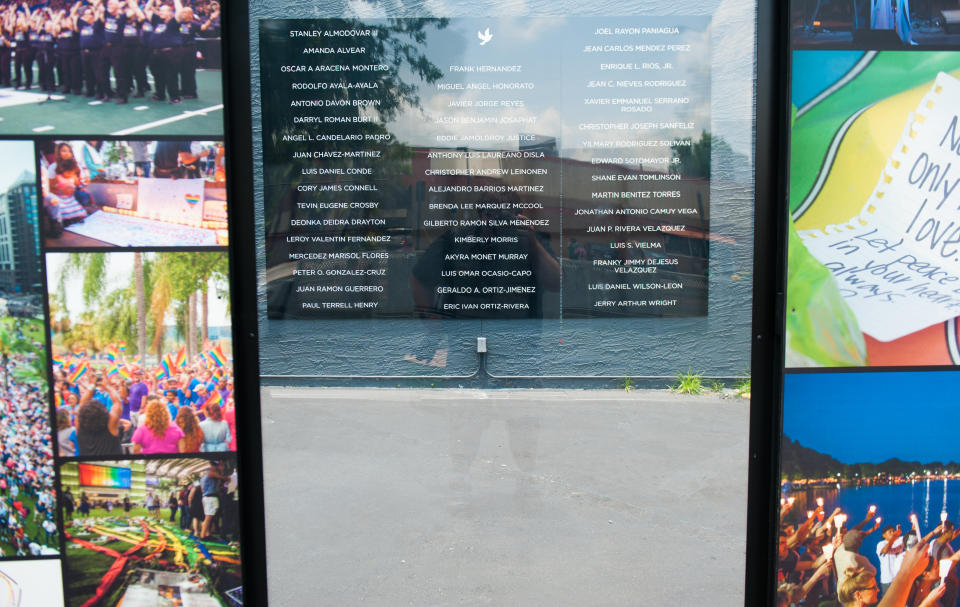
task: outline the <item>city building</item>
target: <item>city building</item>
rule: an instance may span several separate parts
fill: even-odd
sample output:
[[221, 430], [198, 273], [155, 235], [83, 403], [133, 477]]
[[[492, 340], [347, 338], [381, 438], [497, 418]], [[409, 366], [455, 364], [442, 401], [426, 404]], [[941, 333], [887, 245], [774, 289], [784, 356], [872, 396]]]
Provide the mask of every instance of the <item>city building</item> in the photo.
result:
[[24, 171], [0, 195], [0, 290], [12, 293], [39, 292], [41, 288], [40, 246], [37, 230], [38, 221], [37, 212], [37, 194], [35, 174], [30, 171]]

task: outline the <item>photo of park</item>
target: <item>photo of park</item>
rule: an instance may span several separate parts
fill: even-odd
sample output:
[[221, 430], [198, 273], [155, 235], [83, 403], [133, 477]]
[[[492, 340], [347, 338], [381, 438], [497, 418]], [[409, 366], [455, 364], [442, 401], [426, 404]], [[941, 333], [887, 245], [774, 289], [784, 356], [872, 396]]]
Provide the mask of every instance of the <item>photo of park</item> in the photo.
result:
[[216, 459], [188, 458], [83, 462], [67, 462], [60, 467], [65, 535], [67, 542], [65, 584], [69, 606], [131, 606], [230, 607], [242, 604], [232, 598], [241, 584], [241, 572], [237, 475], [234, 456], [226, 456]]
[[[780, 492], [781, 498], [778, 572], [782, 599], [816, 605], [843, 595], [847, 568], [862, 568], [864, 577], [846, 584], [867, 589], [875, 576], [881, 598], [889, 592], [897, 597], [893, 583], [913, 598], [903, 603], [892, 595], [884, 604], [945, 606], [957, 603], [960, 520], [960, 453], [953, 435], [960, 418], [953, 400], [960, 372], [902, 372], [816, 373], [788, 374], [785, 380]], [[914, 567], [902, 566], [911, 550], [930, 555]], [[915, 420], [912, 411], [922, 411], [923, 422]], [[903, 406], [915, 402], [920, 408]]]
[[117, 456], [132, 454], [227, 452], [236, 450], [232, 347], [226, 253], [210, 252], [86, 253], [51, 253], [46, 256], [52, 335], [52, 367], [57, 413], [58, 450], [61, 457]]

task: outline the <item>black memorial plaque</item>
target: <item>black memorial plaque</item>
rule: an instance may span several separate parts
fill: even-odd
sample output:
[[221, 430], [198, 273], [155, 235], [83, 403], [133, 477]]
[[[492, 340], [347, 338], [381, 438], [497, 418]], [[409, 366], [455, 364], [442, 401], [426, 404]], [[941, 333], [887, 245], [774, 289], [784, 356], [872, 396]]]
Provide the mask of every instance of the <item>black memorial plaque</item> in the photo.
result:
[[619, 316], [698, 316], [706, 314], [709, 225], [709, 19], [703, 17], [643, 18], [318, 19], [261, 21], [260, 32], [268, 307], [270, 318], [537, 318]]

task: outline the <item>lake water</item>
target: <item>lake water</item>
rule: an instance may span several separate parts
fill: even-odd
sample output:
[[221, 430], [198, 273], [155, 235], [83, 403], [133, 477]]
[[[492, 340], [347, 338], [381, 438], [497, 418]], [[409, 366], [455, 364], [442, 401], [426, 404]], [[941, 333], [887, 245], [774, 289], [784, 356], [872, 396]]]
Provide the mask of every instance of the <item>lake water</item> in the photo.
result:
[[[870, 505], [877, 505], [877, 515], [883, 518], [881, 529], [886, 526], [900, 524], [905, 532], [910, 528], [910, 514], [916, 513], [921, 531], [925, 534], [940, 523], [940, 513], [946, 509], [949, 519], [956, 524], [960, 523], [960, 480], [922, 480], [913, 483], [862, 487], [846, 487], [839, 489], [815, 489], [784, 493], [785, 497], [796, 496], [794, 512], [798, 515], [797, 523], [805, 519], [807, 510], [815, 508], [816, 497], [824, 497], [824, 510], [828, 516], [838, 505], [848, 517], [847, 526], [852, 527], [864, 519]], [[883, 540], [879, 530], [866, 538], [860, 553], [869, 557], [875, 566], [880, 566], [876, 554], [876, 544]]]

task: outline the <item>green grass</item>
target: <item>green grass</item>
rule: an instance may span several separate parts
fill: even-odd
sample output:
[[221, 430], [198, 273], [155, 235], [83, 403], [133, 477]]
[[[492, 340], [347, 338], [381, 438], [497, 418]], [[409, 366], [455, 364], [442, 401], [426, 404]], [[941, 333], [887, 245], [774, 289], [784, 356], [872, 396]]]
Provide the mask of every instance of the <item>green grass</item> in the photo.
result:
[[81, 605], [95, 594], [97, 588], [105, 573], [115, 560], [108, 555], [78, 547], [75, 543], [69, 542], [66, 551], [66, 570], [64, 584], [68, 591], [68, 603], [71, 607]]
[[[104, 574], [112, 564], [114, 559], [106, 555], [79, 547], [69, 541], [66, 556], [65, 585], [67, 589], [68, 604], [72, 607], [81, 605], [93, 595]], [[234, 564], [219, 563], [212, 568], [201, 563], [197, 565], [201, 574], [209, 576], [218, 593], [240, 584], [240, 568]], [[126, 590], [127, 578], [131, 571], [141, 568], [150, 568], [147, 562], [132, 558], [101, 604], [105, 606], [118, 604]], [[101, 545], [122, 552], [130, 548], [132, 544], [124, 541], [110, 540]], [[168, 523], [164, 526], [190, 545], [186, 534]], [[214, 542], [203, 542], [209, 547], [216, 550], [231, 549], [224, 545]], [[107, 517], [105, 510], [95, 509], [90, 512], [94, 518]], [[132, 557], [146, 557], [153, 549], [144, 547]], [[74, 528], [79, 537], [90, 541], [95, 534], [81, 533]], [[168, 550], [160, 558], [173, 561], [173, 553]], [[147, 514], [144, 508], [136, 508], [130, 512], [142, 515]], [[189, 557], [192, 568], [195, 564], [192, 559], [195, 555], [191, 549]], [[114, 511], [108, 518], [115, 520], [119, 519]], [[125, 532], [132, 536], [140, 536], [141, 532]], [[103, 525], [109, 527], [110, 523], [103, 521]], [[169, 511], [164, 509], [167, 515]]]
[[628, 377], [625, 377], [623, 385], [623, 389], [628, 392], [634, 389], [635, 387], [633, 383], [632, 378]]
[[686, 373], [678, 373], [675, 380], [675, 383], [668, 386], [671, 392], [693, 395], [701, 395], [705, 390], [703, 383], [703, 373], [693, 373], [689, 367]]
[[[82, 96], [68, 95], [64, 96], [69, 102], [59, 101], [42, 105], [30, 103], [0, 108], [0, 134], [19, 134], [32, 135], [36, 133], [52, 136], [64, 134], [97, 133], [111, 134], [182, 114], [188, 111], [202, 110], [222, 103], [221, 74], [219, 70], [196, 72], [199, 99], [192, 100], [184, 99], [180, 105], [151, 101], [149, 97], [136, 99], [131, 97], [127, 105], [117, 105], [112, 102], [91, 106], [87, 103], [93, 100]], [[223, 109], [218, 109], [165, 124], [137, 131], [137, 135], [163, 134], [167, 135], [220, 136], [223, 132]], [[37, 131], [33, 129], [49, 126], [54, 128]], [[148, 106], [147, 110], [135, 110], [139, 106]], [[39, 93], [39, 89], [31, 89], [30, 93]]]
[[[33, 520], [36, 504], [35, 499], [25, 496], [22, 492], [17, 499], [21, 501], [25, 507], [29, 509], [29, 514], [24, 524], [24, 530], [26, 538], [36, 539], [40, 545], [45, 545], [46, 532], [42, 528], [39, 523], [34, 523]], [[6, 541], [0, 540], [0, 544], [6, 556], [14, 556], [16, 553], [12, 543]], [[50, 547], [59, 550], [58, 534], [54, 534], [53, 539], [53, 543]]]
[[710, 392], [718, 393], [722, 392], [725, 388], [725, 383], [715, 379], [710, 381], [709, 388]]
[[746, 397], [749, 398], [751, 391], [751, 377], [748, 375], [739, 380], [735, 383], [734, 388], [736, 396], [742, 398]]

